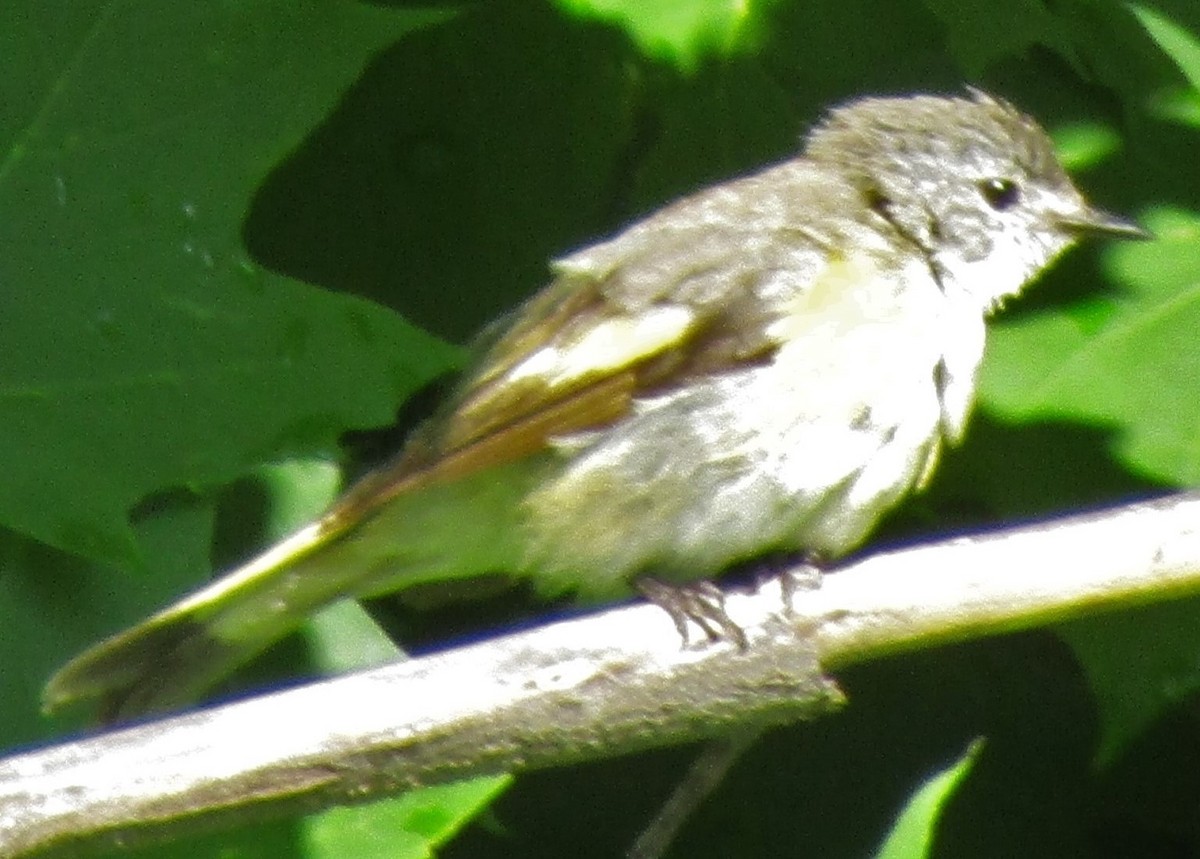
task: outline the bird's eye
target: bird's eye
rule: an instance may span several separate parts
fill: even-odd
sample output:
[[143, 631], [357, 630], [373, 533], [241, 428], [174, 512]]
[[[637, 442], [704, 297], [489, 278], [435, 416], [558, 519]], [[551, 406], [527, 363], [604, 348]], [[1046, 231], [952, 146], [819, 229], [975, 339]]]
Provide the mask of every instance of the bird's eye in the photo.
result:
[[992, 208], [998, 211], [1006, 211], [1018, 202], [1020, 195], [1020, 191], [1016, 183], [1009, 179], [997, 178], [990, 178], [980, 182], [978, 186], [983, 197]]

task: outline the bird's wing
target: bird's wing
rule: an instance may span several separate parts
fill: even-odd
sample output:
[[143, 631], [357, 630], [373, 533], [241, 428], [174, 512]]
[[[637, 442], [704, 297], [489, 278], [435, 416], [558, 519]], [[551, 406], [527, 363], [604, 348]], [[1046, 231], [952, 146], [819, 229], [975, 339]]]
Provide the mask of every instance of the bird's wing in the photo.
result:
[[803, 293], [826, 269], [834, 239], [805, 229], [795, 216], [797, 205], [815, 205], [810, 169], [802, 162], [791, 162], [681, 200], [612, 238], [554, 263], [555, 279], [529, 301], [498, 331], [485, 336], [478, 360], [446, 407], [415, 435], [400, 456], [353, 487], [328, 514], [329, 526], [341, 530], [394, 496], [415, 486], [452, 479], [544, 450], [552, 439], [605, 426], [627, 414], [637, 397], [678, 387], [694, 376], [770, 360], [779, 343], [778, 315], [786, 297]]

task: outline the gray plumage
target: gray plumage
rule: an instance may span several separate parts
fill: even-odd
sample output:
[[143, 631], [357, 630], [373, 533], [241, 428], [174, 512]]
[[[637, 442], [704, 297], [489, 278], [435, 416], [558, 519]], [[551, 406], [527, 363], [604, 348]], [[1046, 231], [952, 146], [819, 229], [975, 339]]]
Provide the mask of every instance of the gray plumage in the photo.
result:
[[458, 391], [390, 467], [360, 483], [322, 519], [179, 604], [82, 654], [52, 679], [44, 696], [48, 707], [97, 696], [116, 716], [183, 704], [328, 601], [501, 572], [530, 578], [545, 592], [601, 596], [622, 592], [641, 574], [684, 580], [714, 575], [733, 563], [779, 549], [839, 555], [858, 545], [883, 513], [928, 476], [943, 444], [960, 438], [971, 405], [989, 311], [1020, 289], [1085, 230], [1135, 236], [1136, 228], [1090, 207], [1061, 170], [1045, 132], [1008, 104], [973, 90], [967, 98], [917, 97], [858, 100], [835, 110], [810, 134], [798, 158], [684, 198], [604, 241], [555, 262], [552, 282], [503, 325], [490, 331]]

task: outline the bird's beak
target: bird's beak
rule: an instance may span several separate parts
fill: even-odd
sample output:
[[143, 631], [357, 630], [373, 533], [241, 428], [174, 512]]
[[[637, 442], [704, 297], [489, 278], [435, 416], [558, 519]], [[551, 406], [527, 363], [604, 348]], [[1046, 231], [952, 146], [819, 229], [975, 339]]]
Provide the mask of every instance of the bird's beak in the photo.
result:
[[1058, 219], [1059, 225], [1068, 231], [1083, 233], [1096, 233], [1124, 239], [1147, 240], [1154, 238], [1152, 234], [1132, 221], [1095, 208], [1088, 207], [1068, 216], [1063, 216]]

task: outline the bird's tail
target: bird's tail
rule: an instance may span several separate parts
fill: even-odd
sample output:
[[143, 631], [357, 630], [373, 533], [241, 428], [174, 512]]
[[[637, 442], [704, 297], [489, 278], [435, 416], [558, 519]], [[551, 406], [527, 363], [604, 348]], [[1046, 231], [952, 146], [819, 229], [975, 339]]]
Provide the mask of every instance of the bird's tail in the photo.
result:
[[343, 523], [329, 516], [310, 524], [218, 580], [142, 622], [86, 650], [53, 675], [43, 693], [43, 708], [49, 712], [83, 701], [98, 701], [100, 717], [109, 722], [177, 708], [196, 700], [227, 675], [297, 626], [313, 611], [342, 597], [365, 597], [418, 585], [512, 570], [519, 564], [520, 550], [513, 513], [519, 506], [523, 481], [510, 474], [494, 473], [395, 497], [357, 522]]
[[43, 691], [43, 709], [53, 711], [79, 701], [98, 700], [101, 720], [115, 721], [151, 712], [173, 709], [194, 700], [245, 661], [300, 624], [309, 612], [339, 596], [336, 586], [346, 586], [345, 576], [324, 580], [313, 566], [323, 547], [318, 522], [299, 531], [227, 575], [138, 624], [103, 641], [79, 655], [53, 675]]

